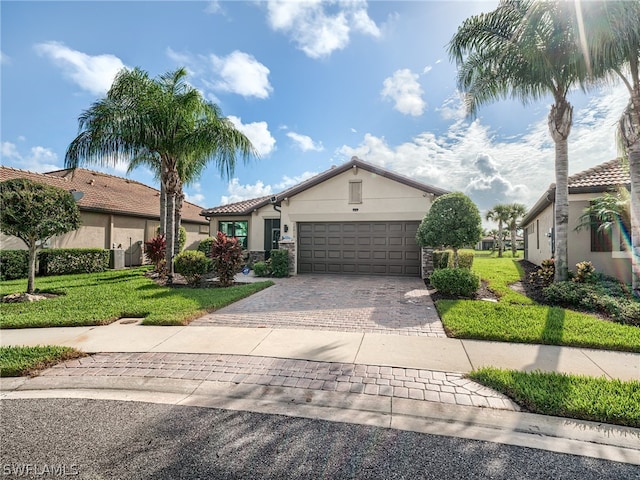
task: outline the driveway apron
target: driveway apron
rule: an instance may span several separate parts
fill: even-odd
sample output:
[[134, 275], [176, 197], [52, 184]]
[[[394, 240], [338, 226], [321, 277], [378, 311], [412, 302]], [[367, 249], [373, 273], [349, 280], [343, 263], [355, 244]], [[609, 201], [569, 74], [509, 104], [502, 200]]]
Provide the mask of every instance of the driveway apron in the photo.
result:
[[358, 276], [318, 275], [299, 275], [295, 277], [277, 280], [275, 285], [229, 306], [195, 320], [189, 325], [196, 326], [221, 326], [307, 329], [438, 337], [446, 337], [443, 327], [427, 290], [422, 280], [418, 278]]

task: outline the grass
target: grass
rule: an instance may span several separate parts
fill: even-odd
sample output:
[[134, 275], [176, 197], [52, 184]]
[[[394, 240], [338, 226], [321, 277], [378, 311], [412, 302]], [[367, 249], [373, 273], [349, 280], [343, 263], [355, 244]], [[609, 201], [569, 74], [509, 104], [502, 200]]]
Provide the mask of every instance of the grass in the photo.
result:
[[[58, 293], [59, 297], [31, 303], [18, 303], [0, 304], [0, 328], [9, 328], [77, 326], [107, 324], [123, 317], [135, 317], [144, 318], [143, 323], [147, 325], [183, 325], [204, 314], [223, 307], [274, 284], [269, 281], [223, 288], [173, 288], [160, 286], [144, 275], [146, 267], [127, 270], [112, 270], [103, 273], [41, 277], [36, 280], [36, 286], [43, 292]], [[26, 291], [26, 280], [14, 280], [0, 283], [0, 294]]]
[[436, 307], [448, 334], [457, 338], [463, 338], [509, 342], [558, 345], [635, 352], [640, 352], [640, 328], [606, 321], [591, 315], [556, 307], [551, 307], [537, 304], [526, 296], [512, 290], [508, 285], [521, 279], [522, 271], [516, 259], [506, 258], [495, 258], [481, 254], [474, 259], [473, 269], [488, 283], [488, 287], [500, 297], [498, 303], [470, 300], [441, 300], [436, 303]]
[[640, 427], [640, 381], [624, 381], [554, 373], [530, 372], [522, 372], [485, 367], [469, 374], [469, 378], [511, 397], [518, 404], [535, 413], [634, 427]]
[[5, 347], [0, 347], [0, 376], [5, 377], [11, 377], [31, 375], [38, 371], [49, 367], [61, 361], [84, 356], [86, 355], [74, 349], [68, 347], [54, 346], [36, 346], [32, 347], [18, 346], [7, 346]]

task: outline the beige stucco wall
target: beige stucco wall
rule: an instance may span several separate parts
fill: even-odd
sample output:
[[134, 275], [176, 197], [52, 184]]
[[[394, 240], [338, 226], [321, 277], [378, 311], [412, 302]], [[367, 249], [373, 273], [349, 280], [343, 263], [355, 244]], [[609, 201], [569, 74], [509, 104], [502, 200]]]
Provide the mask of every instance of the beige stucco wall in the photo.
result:
[[[574, 270], [577, 263], [584, 261], [590, 261], [598, 272], [613, 276], [626, 283], [631, 283], [631, 272], [630, 253], [620, 250], [620, 231], [618, 227], [614, 227], [613, 234], [613, 252], [591, 252], [591, 233], [588, 228], [575, 231], [585, 208], [589, 207], [589, 201], [598, 194], [571, 194], [569, 205], [568, 261], [570, 270]], [[536, 249], [536, 238], [537, 232], [531, 232], [531, 228], [528, 229], [528, 260], [535, 264], [540, 265], [543, 260], [551, 257], [551, 251], [549, 239], [545, 235], [553, 225], [553, 209], [550, 205], [527, 226], [531, 227], [539, 220], [540, 230], [540, 248]]]
[[550, 239], [547, 235], [553, 226], [553, 208], [547, 207], [544, 211], [531, 221], [524, 233], [527, 235], [527, 260], [539, 266], [543, 260], [551, 258], [551, 243]]

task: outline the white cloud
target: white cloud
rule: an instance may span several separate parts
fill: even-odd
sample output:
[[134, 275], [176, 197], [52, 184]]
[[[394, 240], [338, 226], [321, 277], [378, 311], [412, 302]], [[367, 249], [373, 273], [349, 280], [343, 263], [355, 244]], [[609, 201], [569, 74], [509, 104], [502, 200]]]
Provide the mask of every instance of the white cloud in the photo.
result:
[[428, 65], [424, 67], [422, 74], [424, 75], [429, 73], [433, 68], [431, 65]]
[[[555, 155], [553, 142], [548, 133], [546, 114], [519, 136], [502, 138], [479, 120], [468, 122], [460, 115], [459, 100], [450, 99], [440, 110], [442, 114], [449, 112], [449, 118], [453, 121], [446, 132], [441, 134], [426, 131], [401, 144], [389, 145], [385, 138], [366, 133], [358, 146], [343, 145], [337, 153], [347, 158], [356, 155], [365, 160], [427, 183], [453, 191], [467, 192], [483, 211], [498, 203], [519, 202], [531, 207], [555, 179], [554, 168]], [[616, 122], [628, 100], [628, 94], [623, 86], [615, 86], [592, 95], [592, 99], [586, 107], [574, 110], [574, 124], [569, 140], [569, 172], [573, 174], [612, 159], [617, 155], [615, 137]]]
[[324, 148], [321, 142], [314, 142], [312, 138], [306, 135], [299, 134], [294, 132], [288, 132], [286, 135], [293, 140], [297, 147], [301, 149], [303, 152], [310, 151], [322, 151]]
[[63, 70], [63, 74], [83, 89], [93, 94], [100, 95], [105, 94], [110, 87], [116, 75], [125, 65], [117, 56], [106, 54], [92, 56], [70, 48], [59, 42], [51, 41], [35, 45], [36, 52], [51, 59], [57, 66]]
[[4, 52], [0, 51], [0, 64], [5, 65], [6, 65], [10, 64], [11, 58], [7, 55]]
[[260, 156], [267, 156], [274, 150], [276, 141], [269, 131], [267, 123], [263, 121], [259, 122], [254, 122], [246, 124], [242, 123], [241, 118], [234, 116], [228, 116], [229, 120], [233, 123], [235, 127], [247, 136]]
[[204, 10], [205, 13], [210, 14], [219, 14], [223, 13], [223, 10], [221, 5], [219, 1], [217, 0], [212, 0], [214, 1], [209, 1], [207, 5]]
[[58, 159], [56, 153], [50, 149], [40, 146], [31, 147], [27, 154], [20, 153], [16, 145], [10, 142], [2, 142], [0, 151], [3, 159], [3, 163], [7, 166], [35, 172], [43, 172], [57, 170], [63, 168], [57, 164]]
[[418, 75], [413, 73], [408, 69], [402, 69], [396, 71], [393, 76], [385, 79], [383, 83], [383, 89], [381, 92], [382, 98], [393, 100], [395, 103], [394, 108], [401, 113], [414, 116], [418, 116], [422, 115], [426, 107], [426, 102], [422, 99], [423, 92], [422, 88], [418, 82]]
[[376, 37], [380, 37], [380, 30], [373, 20], [368, 15], [366, 1], [349, 1], [325, 2], [314, 0], [302, 2], [286, 0], [275, 0], [267, 3], [269, 25], [273, 30], [281, 31], [288, 35], [305, 54], [313, 59], [329, 56], [333, 51], [343, 49], [349, 44], [351, 32], [357, 32]]
[[287, 189], [317, 174], [316, 172], [305, 171], [302, 175], [292, 177], [284, 176], [281, 181], [273, 185], [266, 184], [260, 179], [255, 183], [242, 185], [238, 178], [233, 178], [228, 184], [227, 189], [228, 195], [221, 196], [220, 204], [224, 205], [237, 202], [244, 200], [262, 197], [277, 193]]
[[228, 193], [229, 194], [221, 197], [221, 205], [238, 202], [244, 200], [270, 195], [273, 193], [271, 185], [266, 185], [260, 180], [253, 184], [249, 184], [241, 185], [238, 178], [233, 178], [228, 184], [227, 189]]
[[221, 90], [239, 94], [246, 97], [254, 96], [261, 99], [268, 98], [273, 89], [269, 82], [268, 76], [270, 72], [267, 67], [255, 59], [252, 55], [237, 50], [225, 57], [219, 57], [213, 54], [209, 57], [214, 71], [222, 78], [214, 83], [217, 88]]
[[206, 198], [202, 192], [202, 188], [200, 183], [195, 183], [187, 189], [193, 191], [190, 193], [186, 191], [184, 192], [185, 196], [185, 200], [191, 203], [198, 205], [202, 205]]
[[441, 116], [444, 120], [461, 121], [466, 117], [466, 110], [460, 93], [457, 92], [445, 99], [441, 106], [434, 109], [439, 112]]

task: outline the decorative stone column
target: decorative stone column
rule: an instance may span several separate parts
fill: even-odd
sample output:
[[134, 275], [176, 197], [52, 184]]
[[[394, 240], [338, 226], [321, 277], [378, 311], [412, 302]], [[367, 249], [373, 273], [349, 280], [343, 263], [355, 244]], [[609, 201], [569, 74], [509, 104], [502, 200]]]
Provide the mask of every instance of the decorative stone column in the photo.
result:
[[433, 257], [433, 248], [429, 247], [422, 247], [421, 251], [422, 253], [422, 279], [428, 279], [434, 270]]
[[296, 275], [296, 252], [295, 241], [292, 239], [287, 239], [285, 240], [279, 240], [279, 249], [283, 249], [288, 251], [289, 267], [289, 274]]

